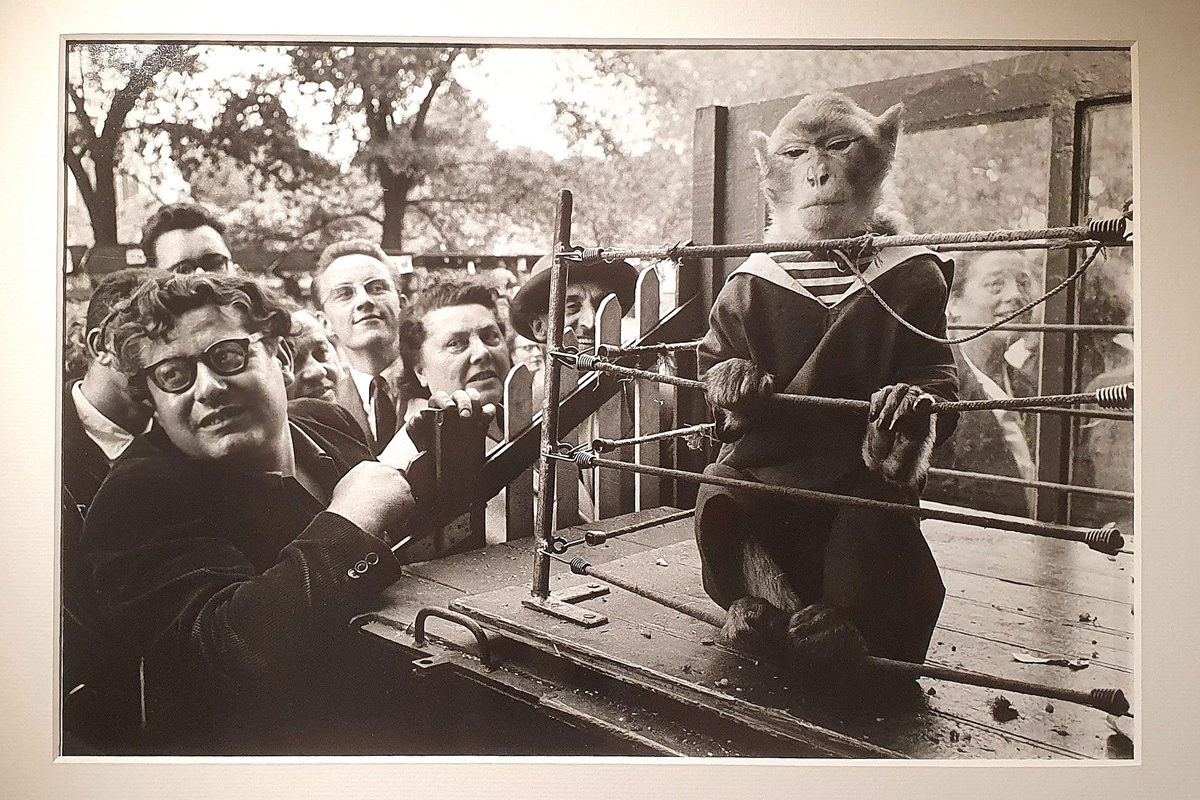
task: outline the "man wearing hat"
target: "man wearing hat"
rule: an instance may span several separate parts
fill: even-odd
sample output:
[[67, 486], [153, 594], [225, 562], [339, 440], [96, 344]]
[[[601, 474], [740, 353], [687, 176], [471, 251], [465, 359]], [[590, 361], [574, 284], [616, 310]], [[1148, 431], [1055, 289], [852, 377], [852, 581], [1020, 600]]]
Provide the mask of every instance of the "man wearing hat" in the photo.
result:
[[[596, 312], [603, 298], [615, 293], [625, 313], [632, 309], [638, 272], [626, 261], [571, 264], [569, 268], [565, 308], [565, 329], [574, 330], [580, 349], [588, 349], [595, 345]], [[549, 286], [553, 255], [545, 255], [537, 261], [530, 277], [511, 300], [510, 314], [513, 327], [520, 335], [544, 345], [548, 340]]]

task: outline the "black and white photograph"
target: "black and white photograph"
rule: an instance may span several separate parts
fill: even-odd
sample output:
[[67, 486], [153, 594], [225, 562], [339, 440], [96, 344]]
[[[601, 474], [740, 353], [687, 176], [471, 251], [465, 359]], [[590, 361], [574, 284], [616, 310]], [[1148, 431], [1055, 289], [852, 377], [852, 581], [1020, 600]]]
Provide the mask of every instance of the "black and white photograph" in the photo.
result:
[[1131, 60], [1128, 47], [568, 47], [456, 43], [131, 41], [66, 38], [61, 681], [64, 755], [508, 755], [987, 759], [1130, 759], [1135, 756], [1134, 299]]
[[959, 16], [924, 0], [864, 4], [644, 0], [571, 10], [537, 2], [272, 10], [214, 0], [210, 9], [90, 8], [67, 1], [9, 9], [3, 146], [15, 178], [0, 215], [13, 248], [3, 359], [16, 379], [4, 423], [3, 741], [0, 793], [17, 797], [642, 796], [682, 797], [1023, 795], [1051, 798], [1186, 794], [1195, 555], [1187, 530], [1194, 506], [1195, 279], [1187, 265], [1196, 168], [1184, 131], [1200, 124], [1189, 41], [1200, 16], [1173, 3], [965, 4]]

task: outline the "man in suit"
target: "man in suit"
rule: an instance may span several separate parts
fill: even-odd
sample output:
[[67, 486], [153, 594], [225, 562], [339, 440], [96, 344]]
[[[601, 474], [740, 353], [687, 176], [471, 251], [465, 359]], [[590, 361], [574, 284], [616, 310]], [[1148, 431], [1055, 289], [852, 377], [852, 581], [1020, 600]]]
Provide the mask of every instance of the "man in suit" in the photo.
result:
[[411, 392], [406, 385], [403, 361], [400, 356], [398, 335], [401, 310], [406, 298], [398, 291], [399, 276], [389, 257], [378, 245], [366, 240], [349, 240], [332, 244], [321, 253], [312, 286], [312, 293], [330, 338], [348, 366], [347, 374], [340, 379], [335, 390], [337, 404], [346, 409], [361, 427], [375, 455], [383, 450], [402, 421]]
[[64, 731], [87, 742], [109, 742], [132, 724], [137, 705], [135, 666], [125, 662], [103, 639], [89, 613], [92, 606], [88, 592], [88, 583], [77, 554], [85, 515], [113, 462], [130, 446], [136, 435], [149, 431], [152, 408], [129, 398], [126, 378], [118, 369], [101, 330], [107, 317], [151, 272], [145, 269], [126, 269], [106, 275], [95, 287], [86, 312], [85, 346], [88, 362], [84, 377], [67, 385], [62, 405], [62, 534], [61, 539], [63, 690]]
[[[386, 696], [386, 681], [365, 670], [351, 641], [350, 620], [376, 603], [379, 591], [399, 577], [398, 555], [425, 513], [403, 471], [374, 461], [356, 423], [338, 406], [316, 400], [286, 401], [292, 365], [280, 341], [292, 326], [287, 309], [253, 280], [227, 273], [157, 274], [114, 314], [107, 327], [121, 371], [129, 378], [131, 395], [153, 405], [157, 425], [124, 452], [98, 493], [88, 514], [81, 548], [90, 568], [98, 613], [110, 638], [141, 663], [145, 722], [139, 752], [232, 754], [322, 752], [339, 745], [320, 740], [324, 732], [370, 726], [373, 714], [395, 719], [397, 698]], [[489, 422], [477, 399], [466, 395], [433, 397], [434, 405], [458, 405], [459, 415]]]
[[236, 268], [229, 248], [223, 237], [225, 226], [212, 214], [200, 205], [192, 203], [175, 203], [162, 206], [146, 221], [141, 247], [150, 265], [174, 272], [219, 271], [231, 271]]
[[133, 401], [128, 395], [125, 378], [116, 367], [114, 358], [103, 339], [101, 326], [116, 304], [129, 296], [133, 290], [148, 275], [148, 270], [134, 268], [111, 273], [99, 281], [90, 299], [86, 314], [85, 344], [88, 362], [84, 378], [67, 386], [63, 404], [63, 483], [78, 504], [87, 507], [113, 462], [132, 441], [135, 435], [146, 432], [153, 411], [147, 405]]

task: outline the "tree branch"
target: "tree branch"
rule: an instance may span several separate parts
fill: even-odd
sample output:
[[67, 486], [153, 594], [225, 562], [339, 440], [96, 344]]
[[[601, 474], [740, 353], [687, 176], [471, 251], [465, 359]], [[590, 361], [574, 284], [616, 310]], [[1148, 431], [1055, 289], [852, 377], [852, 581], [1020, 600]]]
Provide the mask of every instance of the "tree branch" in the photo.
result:
[[430, 75], [430, 87], [426, 94], [423, 98], [414, 117], [410, 134], [410, 138], [414, 141], [420, 140], [424, 135], [425, 124], [434, 96], [449, 74], [452, 59], [443, 66], [433, 71]]
[[94, 124], [86, 112], [83, 99], [75, 86], [68, 82], [67, 87], [68, 94], [74, 106], [74, 113], [77, 119], [86, 132], [84, 152], [87, 152], [90, 148], [90, 142], [95, 139], [97, 135]]
[[94, 187], [92, 186], [91, 179], [83, 165], [81, 158], [81, 154], [68, 147], [65, 154], [66, 163], [74, 177], [82, 199], [90, 214], [95, 197]]
[[172, 63], [181, 63], [187, 46], [164, 44], [158, 46], [139, 63], [131, 69], [130, 79], [125, 86], [115, 92], [103, 130], [99, 135], [98, 139], [115, 142], [123, 130], [125, 119], [142, 94], [160, 72]]
[[410, 203], [410, 207], [415, 206], [416, 211], [424, 217], [441, 239], [441, 243], [448, 246], [452, 243], [450, 239], [436, 217], [428, 210], [417, 204]]
[[376, 223], [382, 227], [383, 220], [371, 214], [366, 212], [350, 212], [348, 213], [336, 215], [323, 220], [322, 222], [305, 230], [293, 237], [297, 244], [306, 237], [324, 230], [329, 226], [337, 222], [349, 219], [361, 218]]

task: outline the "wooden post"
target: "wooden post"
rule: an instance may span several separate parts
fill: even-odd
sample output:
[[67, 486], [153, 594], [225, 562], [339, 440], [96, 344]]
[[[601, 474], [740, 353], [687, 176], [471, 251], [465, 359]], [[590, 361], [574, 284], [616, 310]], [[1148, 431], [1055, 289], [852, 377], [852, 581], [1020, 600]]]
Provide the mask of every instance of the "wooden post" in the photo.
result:
[[[580, 480], [579, 468], [572, 464], [560, 463], [558, 467], [554, 493], [555, 497], [555, 508], [554, 531], [576, 524], [579, 520]], [[579, 382], [579, 374], [576, 369], [569, 367], [562, 370], [560, 381], [560, 398], [568, 395], [576, 389]], [[588, 423], [586, 419], [579, 427], [560, 433], [558, 441], [572, 446], [580, 443], [580, 430], [586, 431]], [[577, 348], [577, 340], [573, 330], [565, 330], [562, 335], [562, 348]]]
[[[657, 326], [660, 320], [660, 281], [656, 270], [652, 265], [641, 273], [636, 284], [635, 305], [635, 318], [637, 322], [639, 340]], [[660, 384], [646, 380], [639, 380], [634, 382], [633, 403], [634, 437], [661, 432], [660, 405], [661, 401]], [[638, 475], [635, 489], [635, 511], [661, 506], [660, 479], [646, 475]], [[633, 461], [650, 466], [661, 466], [661, 442], [653, 442], [633, 446]]]
[[[621, 485], [627, 474], [606, 470], [593, 470], [591, 482], [597, 520], [619, 515], [633, 509], [623, 507]], [[621, 322], [623, 311], [616, 296], [609, 294], [601, 303], [597, 311], [596, 340], [598, 344], [620, 345], [621, 341]], [[622, 436], [622, 424], [624, 412], [622, 400], [623, 393], [619, 393], [601, 407], [593, 417], [588, 441], [598, 437], [616, 439]]]
[[[505, 379], [504, 392], [504, 412], [503, 427], [505, 441], [510, 441], [530, 426], [533, 417], [532, 388], [533, 375], [526, 365], [521, 364], [514, 367]], [[534, 468], [531, 467], [509, 483], [503, 491], [505, 497], [506, 521], [505, 541], [532, 536], [534, 531]]]

